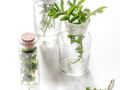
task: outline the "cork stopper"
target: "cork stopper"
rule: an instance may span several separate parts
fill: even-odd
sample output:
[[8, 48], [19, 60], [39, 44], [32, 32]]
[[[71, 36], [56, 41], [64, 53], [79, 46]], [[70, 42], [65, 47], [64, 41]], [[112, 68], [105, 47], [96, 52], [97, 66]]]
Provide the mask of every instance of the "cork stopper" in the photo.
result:
[[28, 33], [23, 33], [21, 37], [21, 44], [27, 48], [32, 48], [34, 46], [35, 42], [35, 35], [33, 33], [27, 32]]

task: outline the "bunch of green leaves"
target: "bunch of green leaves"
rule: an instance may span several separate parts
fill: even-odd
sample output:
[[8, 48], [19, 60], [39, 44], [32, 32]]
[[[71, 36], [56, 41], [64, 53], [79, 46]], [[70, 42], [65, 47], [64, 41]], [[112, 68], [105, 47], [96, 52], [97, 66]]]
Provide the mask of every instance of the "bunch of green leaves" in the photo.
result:
[[23, 80], [21, 81], [25, 82], [23, 81], [27, 82], [31, 82], [35, 80], [35, 73], [38, 67], [38, 62], [36, 56], [36, 47], [32, 47], [34, 48], [22, 48], [21, 51], [22, 49], [21, 58], [21, 72], [23, 75], [23, 79], [22, 77]]
[[41, 10], [41, 12], [39, 13], [42, 17], [40, 23], [40, 28], [43, 32], [43, 35], [45, 35], [48, 28], [49, 29], [51, 28], [54, 27], [54, 23], [55, 25], [54, 20], [55, 19], [50, 19], [52, 18], [48, 16], [48, 11], [51, 6], [51, 4], [49, 4], [43, 3]]
[[60, 4], [57, 4], [55, 1], [54, 3], [50, 9], [49, 8], [48, 14], [49, 16], [55, 19], [58, 18], [60, 18], [61, 21], [67, 21], [71, 23], [78, 24], [80, 24], [87, 21], [92, 15], [96, 15], [98, 13], [102, 13], [103, 11], [106, 7], [104, 6], [102, 6], [93, 11], [89, 10], [91, 9], [85, 8], [83, 6], [83, 2], [84, 4], [85, 0], [75, 0], [69, 1], [71, 0], [66, 1], [68, 2], [68, 7], [65, 11], [64, 5], [64, 3], [65, 5], [64, 0], [61, 0]]

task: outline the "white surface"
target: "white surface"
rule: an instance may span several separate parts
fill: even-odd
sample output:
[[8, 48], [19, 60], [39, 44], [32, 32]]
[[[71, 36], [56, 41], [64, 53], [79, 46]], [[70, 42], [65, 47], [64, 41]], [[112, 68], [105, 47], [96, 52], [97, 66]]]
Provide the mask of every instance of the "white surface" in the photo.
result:
[[[116, 80], [114, 90], [120, 90], [120, 22], [119, 24], [120, 18], [120, 9], [119, 11], [120, 5], [119, 6], [120, 1], [118, 0], [95, 0], [97, 1], [91, 0], [87, 0], [86, 5], [91, 6], [89, 7], [94, 8], [100, 5], [105, 5], [108, 7], [102, 15], [97, 15], [96, 17], [92, 18], [90, 25], [88, 29], [92, 36], [92, 47], [91, 51], [90, 74], [87, 75], [80, 78], [81, 77], [78, 78], [68, 77], [58, 71], [58, 61], [57, 54], [52, 54], [52, 52], [48, 50], [49, 51], [43, 50], [47, 52], [51, 52], [51, 57], [44, 60], [41, 59], [41, 64], [40, 68], [41, 72], [40, 77], [41, 75], [40, 89], [43, 90], [82, 90], [83, 87], [88, 84], [92, 86], [93, 85], [94, 87], [94, 84], [99, 87], [103, 88], [107, 86], [108, 82], [113, 78]], [[32, 8], [33, 1], [31, 0], [0, 0], [0, 90], [21, 90], [19, 74], [19, 55], [18, 51], [19, 43], [19, 38], [21, 34], [22, 33], [28, 31], [33, 31], [34, 27], [33, 20], [33, 10], [32, 12], [33, 6]]]

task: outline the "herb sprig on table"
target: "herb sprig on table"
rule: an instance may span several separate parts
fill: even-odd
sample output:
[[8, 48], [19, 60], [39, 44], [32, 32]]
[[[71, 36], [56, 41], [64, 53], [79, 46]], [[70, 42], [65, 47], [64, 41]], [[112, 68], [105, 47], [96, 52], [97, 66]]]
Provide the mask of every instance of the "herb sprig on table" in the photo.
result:
[[115, 82], [114, 78], [113, 80], [110, 81], [110, 83], [107, 88], [103, 89], [95, 89], [97, 88], [92, 89], [89, 87], [86, 88], [86, 90], [112, 90]]

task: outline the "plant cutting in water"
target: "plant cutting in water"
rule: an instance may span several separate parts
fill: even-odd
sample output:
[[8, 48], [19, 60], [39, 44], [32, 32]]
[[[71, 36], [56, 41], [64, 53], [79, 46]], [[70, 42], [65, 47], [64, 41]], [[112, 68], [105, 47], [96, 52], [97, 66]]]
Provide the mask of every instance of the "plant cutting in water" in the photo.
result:
[[72, 64], [75, 63], [80, 60], [80, 59], [84, 59], [82, 57], [83, 52], [83, 48], [82, 41], [84, 37], [83, 35], [79, 35], [77, 36], [70, 34], [68, 36], [71, 42], [71, 44], [77, 43], [75, 44], [77, 44], [76, 51], [76, 52], [80, 54], [78, 56], [79, 58], [78, 57], [77, 61], [73, 62], [71, 62]]
[[[64, 0], [61, 0], [60, 4], [58, 6], [58, 4], [54, 2], [54, 3], [51, 7], [48, 12], [48, 15], [54, 19], [58, 18], [62, 21], [65, 21], [76, 25], [80, 25], [84, 23], [85, 23], [90, 20], [90, 17], [97, 14], [98, 13], [103, 13], [104, 9], [106, 8], [105, 6], [101, 6], [98, 8], [92, 11], [90, 9], [86, 8], [83, 7], [83, 2], [84, 4], [85, 0], [71, 0], [73, 1], [69, 0], [67, 1], [68, 5], [68, 7], [69, 8], [65, 9]], [[75, 61], [71, 63], [75, 63], [82, 59], [84, 62], [83, 57], [84, 50], [83, 45], [84, 33], [79, 35], [75, 35], [71, 33], [69, 33], [68, 36], [69, 40], [70, 38], [71, 44], [77, 44], [76, 51], [79, 55], [78, 54], [78, 59]]]
[[51, 7], [48, 13], [48, 15], [54, 18], [55, 19], [61, 17], [60, 20], [63, 21], [67, 21], [74, 24], [80, 24], [85, 22], [89, 19], [91, 19], [89, 18], [93, 15], [96, 15], [98, 13], [102, 13], [103, 11], [106, 7], [104, 6], [102, 6], [93, 11], [91, 11], [91, 10], [87, 8], [83, 8], [83, 7], [82, 3], [86, 1], [84, 0], [78, 0], [80, 1], [76, 0], [72, 0], [72, 2], [69, 0], [68, 1], [68, 7], [69, 5], [68, 9], [65, 10], [64, 7], [64, 0], [61, 0], [61, 2], [59, 6], [58, 4], [54, 2], [54, 3]]

